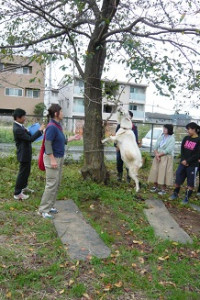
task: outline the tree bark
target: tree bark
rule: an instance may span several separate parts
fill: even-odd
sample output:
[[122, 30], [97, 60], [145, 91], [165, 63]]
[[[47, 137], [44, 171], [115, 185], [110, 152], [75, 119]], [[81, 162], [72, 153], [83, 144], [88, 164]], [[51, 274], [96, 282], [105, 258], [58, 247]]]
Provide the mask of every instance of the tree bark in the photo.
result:
[[85, 72], [85, 79], [85, 120], [83, 136], [84, 136], [84, 148], [85, 164], [82, 170], [82, 174], [84, 178], [90, 177], [93, 180], [97, 182], [102, 182], [106, 183], [109, 177], [109, 174], [106, 168], [104, 161], [104, 147], [101, 141], [103, 137], [103, 131], [102, 108], [102, 86], [101, 81], [102, 69], [106, 56], [105, 45], [98, 45], [91, 42], [88, 49], [91, 49], [88, 54], [86, 61]]
[[104, 0], [102, 6], [102, 10], [97, 19], [93, 33], [88, 46], [86, 58], [84, 81], [85, 79], [85, 120], [83, 137], [84, 135], [84, 146], [85, 164], [81, 171], [84, 178], [90, 177], [93, 180], [97, 182], [107, 182], [109, 175], [104, 162], [104, 147], [101, 142], [103, 135], [102, 104], [102, 81], [101, 83], [102, 72], [106, 57], [106, 43], [103, 37], [108, 31], [110, 22], [114, 15], [115, 15], [119, 0]]

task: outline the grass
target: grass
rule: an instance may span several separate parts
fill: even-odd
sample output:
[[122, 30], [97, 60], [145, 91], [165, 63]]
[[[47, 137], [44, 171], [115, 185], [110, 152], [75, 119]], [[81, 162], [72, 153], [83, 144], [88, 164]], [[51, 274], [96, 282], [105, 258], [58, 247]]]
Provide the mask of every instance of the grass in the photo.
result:
[[[81, 165], [73, 163], [64, 166], [62, 182], [58, 195], [58, 199], [73, 199], [79, 207], [85, 217], [95, 229], [111, 250], [111, 256], [106, 259], [100, 259], [93, 257], [84, 262], [70, 260], [67, 250], [58, 237], [52, 222], [41, 218], [36, 212], [40, 202], [45, 183], [44, 173], [38, 170], [37, 163], [33, 161], [29, 185], [37, 192], [26, 201], [18, 202], [13, 200], [13, 193], [16, 176], [16, 171], [18, 167], [15, 156], [0, 159], [1, 178], [0, 192], [1, 196], [0, 209], [0, 299], [4, 300], [9, 299], [39, 299], [100, 299], [125, 299], [126, 295], [134, 295], [136, 299], [167, 299], [194, 300], [200, 298], [200, 283], [199, 279], [200, 269], [199, 257], [200, 253], [200, 235], [193, 236], [193, 244], [184, 245], [158, 239], [146, 219], [143, 212], [145, 205], [144, 200], [150, 197], [146, 181], [148, 173], [148, 168], [141, 170], [140, 174], [143, 184], [141, 191], [135, 195], [133, 184], [129, 185], [124, 182], [118, 183], [115, 178], [115, 163], [109, 163], [108, 168], [112, 171], [111, 181], [107, 186], [89, 181], [83, 181], [79, 172]], [[176, 200], [173, 205], [181, 209], [180, 204]]]

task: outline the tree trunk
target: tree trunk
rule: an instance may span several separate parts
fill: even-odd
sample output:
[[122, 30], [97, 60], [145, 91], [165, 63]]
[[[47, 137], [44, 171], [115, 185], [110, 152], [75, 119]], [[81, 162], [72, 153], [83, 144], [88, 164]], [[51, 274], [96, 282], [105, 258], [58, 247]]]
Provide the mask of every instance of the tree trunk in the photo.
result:
[[84, 149], [85, 163], [82, 169], [82, 174], [84, 178], [90, 177], [93, 180], [97, 182], [107, 182], [109, 176], [104, 163], [104, 147], [101, 141], [103, 137], [103, 131], [102, 108], [102, 90], [101, 81], [102, 67], [103, 67], [106, 55], [105, 46], [97, 46], [91, 43], [88, 49], [94, 48], [94, 51], [89, 52], [86, 60], [85, 75], [85, 120], [83, 136], [84, 136]]
[[95, 28], [93, 32], [89, 43], [86, 57], [85, 72], [84, 78], [85, 82], [85, 111], [84, 140], [84, 148], [85, 164], [81, 171], [84, 178], [90, 177], [97, 182], [106, 182], [109, 177], [108, 172], [104, 163], [104, 148], [101, 142], [103, 135], [102, 105], [102, 91], [101, 78], [106, 56], [106, 42], [103, 37], [108, 31], [110, 22], [115, 14], [120, 0], [103, 0], [102, 9], [96, 21]]

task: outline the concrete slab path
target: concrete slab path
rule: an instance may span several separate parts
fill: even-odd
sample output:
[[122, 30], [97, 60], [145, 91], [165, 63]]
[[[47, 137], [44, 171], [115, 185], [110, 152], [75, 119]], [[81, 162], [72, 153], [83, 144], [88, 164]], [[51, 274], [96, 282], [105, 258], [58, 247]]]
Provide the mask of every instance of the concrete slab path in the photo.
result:
[[53, 221], [58, 234], [63, 244], [67, 244], [69, 256], [73, 259], [82, 260], [86, 260], [90, 256], [95, 256], [99, 258], [107, 258], [110, 254], [110, 250], [103, 242], [99, 237], [95, 230], [86, 222], [82, 214], [79, 209], [76, 205], [72, 200], [61, 200], [56, 202], [56, 206], [59, 211], [59, 213], [55, 215], [55, 217]]
[[191, 207], [195, 210], [199, 212], [200, 212], [200, 206], [199, 206], [195, 204], [190, 204]]
[[169, 239], [169, 240], [178, 242], [183, 243], [192, 243], [192, 239], [190, 237], [178, 224], [173, 218], [168, 211], [164, 204], [161, 200], [147, 200], [144, 202], [148, 205], [148, 209], [144, 209], [145, 214], [150, 224], [154, 229], [155, 230], [155, 234], [163, 239]]

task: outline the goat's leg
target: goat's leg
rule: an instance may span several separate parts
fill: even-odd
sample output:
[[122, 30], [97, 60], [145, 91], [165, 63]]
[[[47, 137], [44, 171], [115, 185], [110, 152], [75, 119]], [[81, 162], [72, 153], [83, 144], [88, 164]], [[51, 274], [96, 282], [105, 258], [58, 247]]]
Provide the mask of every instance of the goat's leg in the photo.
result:
[[111, 136], [107, 138], [106, 138], [101, 141], [103, 144], [108, 141], [111, 140], [111, 141], [115, 141], [116, 139], [116, 137], [115, 136]]
[[130, 169], [129, 170], [128, 172], [130, 177], [135, 181], [136, 187], [136, 192], [140, 191], [139, 190], [139, 181], [137, 176], [138, 170], [136, 167], [132, 166], [128, 168]]

